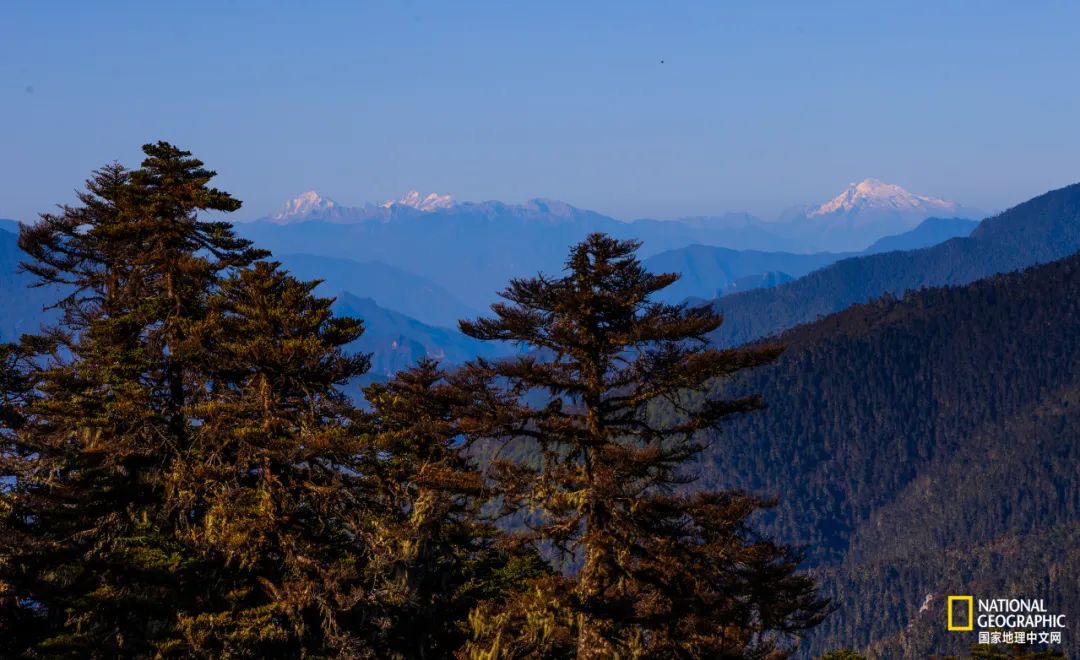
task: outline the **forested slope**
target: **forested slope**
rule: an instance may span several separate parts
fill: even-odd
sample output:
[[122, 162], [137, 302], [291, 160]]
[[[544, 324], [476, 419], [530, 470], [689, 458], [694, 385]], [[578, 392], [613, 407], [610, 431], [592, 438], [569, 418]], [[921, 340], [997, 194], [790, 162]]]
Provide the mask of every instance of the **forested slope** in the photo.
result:
[[[777, 364], [753, 371], [729, 386], [735, 392], [760, 392], [769, 409], [730, 421], [706, 458], [701, 486], [737, 486], [780, 497], [782, 502], [766, 527], [783, 539], [804, 544], [842, 608], [816, 632], [811, 649], [876, 642], [890, 649], [880, 657], [922, 656], [948, 642], [960, 651], [972, 640], [962, 635], [943, 636], [945, 593], [1020, 594], [1043, 598], [1069, 612], [1080, 611], [1080, 555], [1077, 546], [1080, 510], [1080, 255], [1018, 273], [992, 277], [966, 286], [922, 290], [899, 300], [890, 296], [791, 330], [777, 340], [788, 348]], [[1080, 639], [1075, 617], [1070, 639]], [[928, 609], [916, 616], [930, 594]]]

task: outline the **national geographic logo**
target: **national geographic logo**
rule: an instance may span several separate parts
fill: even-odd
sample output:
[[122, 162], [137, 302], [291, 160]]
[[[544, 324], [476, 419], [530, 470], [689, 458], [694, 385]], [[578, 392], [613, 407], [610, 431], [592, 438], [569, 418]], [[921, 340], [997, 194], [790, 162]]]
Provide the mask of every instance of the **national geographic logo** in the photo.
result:
[[1066, 614], [1049, 612], [1043, 599], [1012, 598], [978, 599], [970, 595], [949, 595], [947, 599], [947, 630], [953, 632], [974, 632], [977, 628], [980, 644], [1062, 644], [1062, 632], [1066, 627]]
[[[948, 610], [947, 619], [947, 629], [950, 631], [973, 631], [973, 626], [975, 617], [974, 612], [973, 596], [962, 596], [950, 595], [947, 599], [947, 606]], [[957, 604], [966, 603], [966, 615], [957, 617]], [[957, 624], [957, 618], [964, 618], [966, 617], [966, 625]]]

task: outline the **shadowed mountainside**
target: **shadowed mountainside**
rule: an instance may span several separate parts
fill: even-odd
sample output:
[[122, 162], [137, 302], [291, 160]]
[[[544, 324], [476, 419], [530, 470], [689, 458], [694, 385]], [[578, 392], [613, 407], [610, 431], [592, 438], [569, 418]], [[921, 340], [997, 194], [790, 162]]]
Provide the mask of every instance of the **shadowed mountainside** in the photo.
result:
[[[768, 407], [764, 412], [732, 418], [703, 462], [702, 487], [733, 486], [780, 497], [780, 507], [764, 522], [780, 539], [804, 545], [841, 609], [815, 632], [809, 650], [875, 644], [882, 657], [926, 658], [930, 652], [961, 651], [974, 639], [944, 633], [944, 595], [970, 592], [990, 598], [1013, 593], [1045, 598], [1051, 610], [1080, 611], [1080, 551], [1080, 315], [1080, 255], [1018, 273], [996, 276], [961, 287], [934, 288], [912, 293], [901, 300], [888, 296], [788, 331], [777, 340], [788, 348], [780, 360], [727, 385], [731, 392], [760, 392]], [[1080, 637], [1076, 618], [1070, 618], [1067, 639]]]

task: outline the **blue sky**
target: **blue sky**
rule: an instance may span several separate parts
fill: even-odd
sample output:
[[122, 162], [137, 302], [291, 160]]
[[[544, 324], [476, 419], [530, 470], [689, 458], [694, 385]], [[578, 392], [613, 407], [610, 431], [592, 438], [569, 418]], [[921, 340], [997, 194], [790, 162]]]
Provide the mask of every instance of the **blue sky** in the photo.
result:
[[244, 218], [262, 215], [296, 193], [313, 188], [346, 204], [381, 200], [414, 188], [467, 200], [554, 197], [621, 217], [667, 217], [743, 209], [769, 216], [790, 205], [830, 198], [852, 180], [874, 177], [981, 208], [1003, 208], [1046, 190], [1080, 180], [1080, 3], [1052, 2], [559, 2], [401, 2], [168, 3], [114, 2], [9, 2], [0, 9], [0, 217], [26, 218], [70, 197], [91, 169], [113, 159], [136, 165], [141, 143], [164, 138], [193, 151], [221, 174], [219, 184], [245, 201]]

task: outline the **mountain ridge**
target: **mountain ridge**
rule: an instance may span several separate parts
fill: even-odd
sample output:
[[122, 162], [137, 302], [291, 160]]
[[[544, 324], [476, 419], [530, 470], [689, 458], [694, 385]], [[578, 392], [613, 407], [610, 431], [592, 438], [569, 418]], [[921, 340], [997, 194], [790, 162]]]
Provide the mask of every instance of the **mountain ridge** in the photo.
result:
[[[891, 251], [917, 249], [934, 245], [955, 237], [969, 235], [978, 222], [959, 218], [928, 218], [911, 230], [879, 239], [865, 250], [856, 252], [816, 252], [807, 254], [771, 251], [737, 250], [696, 244], [660, 253], [644, 259], [645, 266], [655, 272], [678, 272], [681, 276], [679, 280], [659, 293], [660, 299], [672, 303], [690, 299], [706, 299], [784, 283], [847, 258]], [[788, 278], [763, 278], [768, 273], [781, 273]], [[759, 278], [759, 286], [753, 286], [755, 278]], [[739, 286], [732, 286], [737, 280], [743, 280]]]
[[[343, 277], [335, 277], [320, 287], [319, 295], [336, 298], [332, 308], [336, 313], [358, 315], [364, 321], [365, 333], [350, 346], [350, 350], [373, 353], [371, 373], [363, 382], [385, 379], [397, 370], [410, 366], [420, 357], [425, 356], [448, 361], [447, 365], [463, 362], [479, 355], [494, 356], [508, 353], [508, 348], [474, 340], [451, 328], [425, 323], [377, 302], [369, 297], [363, 297], [344, 291], [327, 291], [331, 286], [349, 281]], [[0, 342], [16, 341], [21, 335], [39, 332], [43, 326], [56, 322], [57, 311], [45, 309], [57, 300], [58, 295], [55, 287], [33, 287], [34, 277], [20, 270], [19, 264], [28, 257], [18, 248], [18, 236], [0, 227], [0, 299], [4, 313], [0, 315]], [[309, 274], [307, 267], [321, 269], [327, 263], [306, 264], [293, 254], [272, 258], [282, 262], [294, 275], [303, 279]], [[443, 304], [450, 305], [446, 320], [456, 323], [460, 315], [473, 316], [472, 310], [444, 299]], [[400, 271], [378, 263], [390, 279], [400, 277]], [[421, 280], [413, 276], [415, 280], [397, 283], [402, 287], [415, 289]], [[360, 266], [366, 275], [371, 275], [370, 265], [345, 263], [345, 267]], [[436, 288], [430, 292], [432, 300], [446, 295]], [[362, 277], [367, 284], [379, 284], [372, 278]], [[379, 288], [386, 290], [385, 282]]]
[[454, 328], [460, 319], [478, 315], [478, 311], [462, 302], [440, 285], [428, 279], [378, 261], [359, 261], [298, 253], [288, 254], [275, 254], [273, 259], [280, 262], [296, 277], [303, 280], [322, 280], [316, 291], [321, 295], [342, 291], [363, 291], [363, 296], [373, 299], [380, 307], [396, 311], [429, 325]]
[[786, 284], [770, 289], [744, 292], [717, 299], [712, 302], [725, 316], [725, 322], [712, 338], [722, 345], [739, 344], [769, 335], [886, 294], [899, 295], [910, 289], [932, 286], [965, 284], [986, 277], [1060, 259], [1080, 249], [1080, 183], [1037, 196], [983, 221], [966, 237], [953, 238], [937, 245], [916, 250], [889, 252], [843, 259]]
[[372, 298], [343, 291], [335, 293], [332, 309], [336, 315], [360, 318], [364, 324], [364, 333], [347, 347], [351, 352], [373, 353], [371, 367], [365, 380], [384, 380], [401, 370], [414, 365], [423, 357], [438, 360], [448, 366], [463, 363], [476, 357], [496, 357], [510, 354], [513, 348], [497, 343], [480, 341], [467, 336], [454, 329], [429, 325], [379, 305]]

